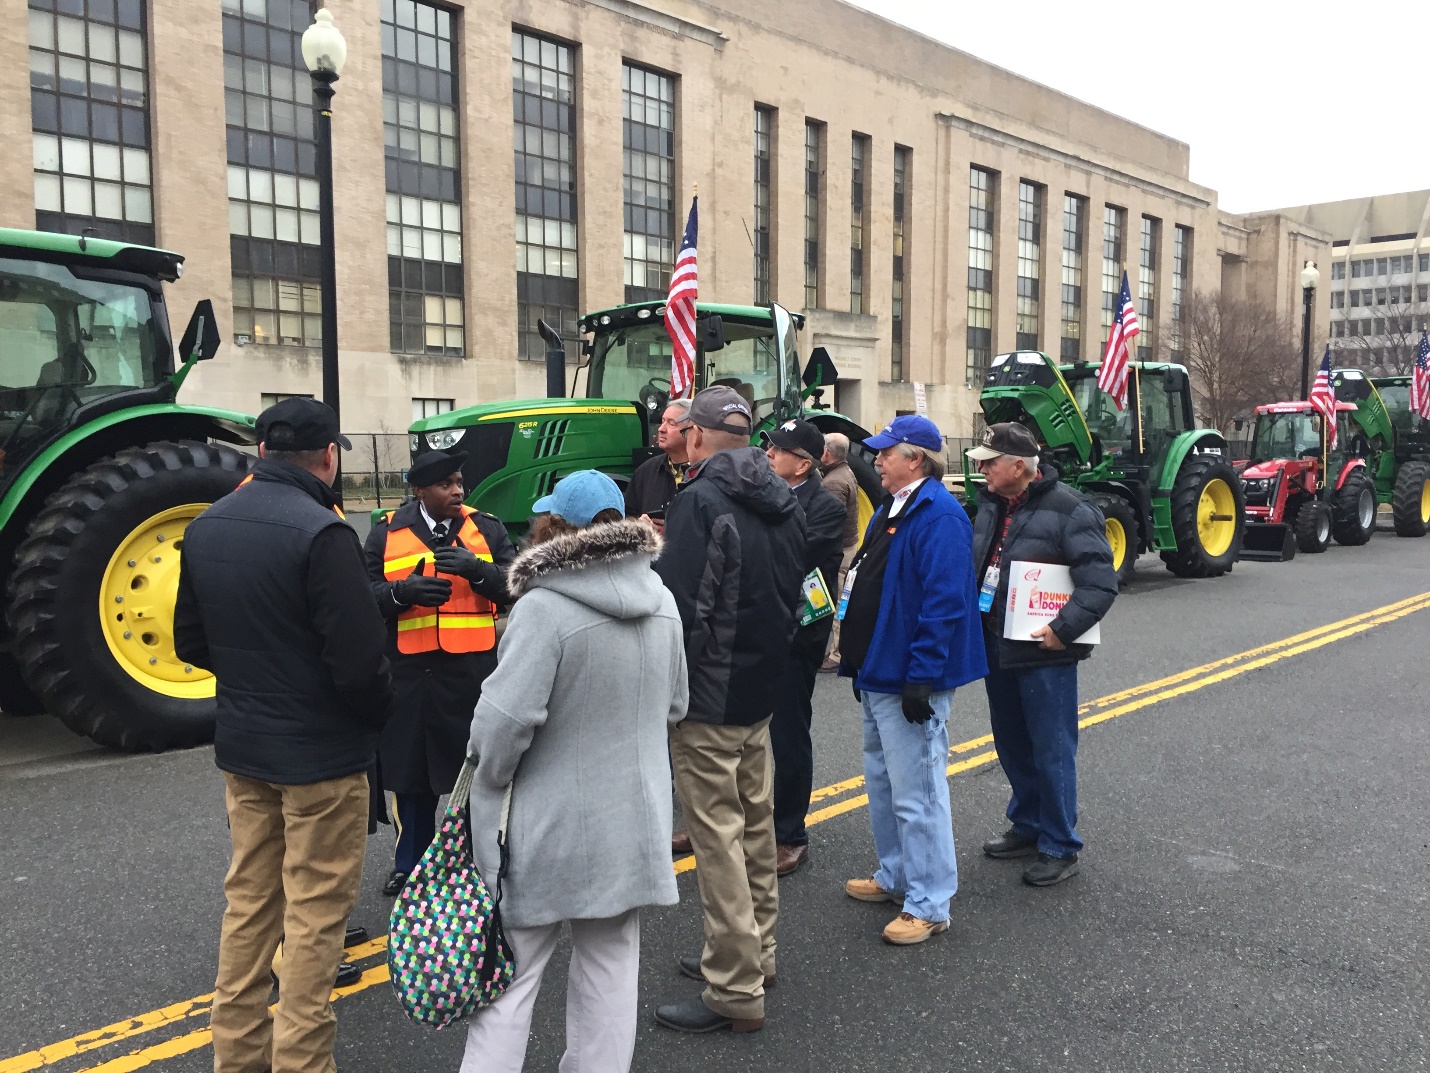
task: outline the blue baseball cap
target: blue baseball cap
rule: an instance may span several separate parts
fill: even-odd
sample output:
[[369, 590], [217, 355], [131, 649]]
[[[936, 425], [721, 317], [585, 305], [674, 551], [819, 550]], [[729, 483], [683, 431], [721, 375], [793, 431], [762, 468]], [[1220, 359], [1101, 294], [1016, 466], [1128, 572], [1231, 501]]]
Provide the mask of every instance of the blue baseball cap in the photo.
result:
[[595, 470], [582, 470], [570, 474], [559, 480], [552, 493], [537, 500], [532, 508], [535, 513], [553, 513], [576, 526], [588, 526], [596, 515], [607, 509], [614, 509], [624, 515], [624, 496], [619, 486], [608, 474]]
[[902, 415], [897, 417], [880, 432], [863, 440], [864, 445], [874, 450], [881, 450], [902, 442], [921, 447], [931, 451], [941, 451], [944, 446], [941, 435], [936, 425], [926, 417], [919, 415]]

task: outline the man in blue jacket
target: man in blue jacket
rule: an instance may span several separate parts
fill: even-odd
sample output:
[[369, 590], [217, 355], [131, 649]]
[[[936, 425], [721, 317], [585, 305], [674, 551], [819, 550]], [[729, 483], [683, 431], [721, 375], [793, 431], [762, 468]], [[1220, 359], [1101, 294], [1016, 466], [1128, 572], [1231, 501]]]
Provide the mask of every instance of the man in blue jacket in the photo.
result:
[[874, 840], [881, 867], [872, 877], [848, 880], [845, 893], [859, 901], [900, 903], [902, 911], [883, 931], [885, 941], [910, 946], [948, 929], [950, 903], [958, 884], [946, 767], [948, 740], [946, 725], [955, 688], [984, 677], [987, 667], [978, 613], [978, 591], [972, 564], [972, 531], [966, 513], [941, 483], [943, 440], [936, 426], [925, 417], [906, 414], [863, 443], [879, 452], [876, 464], [888, 497], [873, 518], [846, 575], [841, 599], [841, 676], [854, 677], [854, 694], [862, 703], [864, 768]]

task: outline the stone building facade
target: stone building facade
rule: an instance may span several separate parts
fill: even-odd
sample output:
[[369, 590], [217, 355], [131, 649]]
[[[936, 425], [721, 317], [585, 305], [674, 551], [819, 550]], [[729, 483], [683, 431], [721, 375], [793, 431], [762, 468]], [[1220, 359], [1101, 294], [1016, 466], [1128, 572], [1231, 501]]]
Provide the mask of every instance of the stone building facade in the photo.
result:
[[[1178, 306], [1194, 291], [1233, 286], [1294, 306], [1301, 259], [1326, 259], [1328, 235], [1279, 215], [1236, 219], [1218, 211], [1215, 193], [1188, 180], [1189, 146], [835, 0], [659, 0], [330, 0], [349, 50], [333, 107], [339, 328], [345, 426], [355, 431], [400, 431], [415, 416], [480, 401], [540, 395], [545, 380], [533, 327], [540, 316], [573, 332], [576, 313], [662, 293], [695, 185], [699, 185], [701, 298], [729, 303], [773, 300], [808, 315], [801, 349], [826, 345], [840, 369], [837, 406], [871, 428], [912, 407], [915, 381], [927, 384], [930, 413], [951, 436], [974, 433], [980, 375], [992, 353], [1021, 348], [1096, 360], [1124, 266], [1141, 311], [1143, 356], [1176, 357]], [[188, 267], [171, 303], [181, 313], [196, 298], [214, 298], [229, 346], [190, 378], [185, 397], [253, 412], [274, 395], [320, 392], [316, 206], [309, 83], [296, 43], [314, 8], [308, 0], [0, 0], [6, 25], [30, 27], [0, 42], [0, 102], [21, 146], [28, 114], [36, 153], [0, 157], [0, 224], [101, 229], [184, 252]]]

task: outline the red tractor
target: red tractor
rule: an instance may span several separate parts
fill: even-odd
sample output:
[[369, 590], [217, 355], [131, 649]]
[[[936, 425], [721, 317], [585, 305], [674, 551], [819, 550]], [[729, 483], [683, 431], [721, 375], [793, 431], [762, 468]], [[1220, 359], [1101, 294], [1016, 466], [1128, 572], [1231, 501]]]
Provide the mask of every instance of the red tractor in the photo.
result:
[[1359, 414], [1357, 404], [1337, 402], [1337, 445], [1329, 451], [1322, 416], [1305, 401], [1269, 404], [1256, 408], [1251, 457], [1240, 474], [1246, 502], [1246, 525], [1241, 559], [1280, 561], [1292, 558], [1297, 550], [1309, 553], [1325, 552], [1332, 539], [1350, 547], [1365, 544], [1374, 533], [1377, 509], [1376, 489], [1367, 462], [1384, 450], [1374, 414]]

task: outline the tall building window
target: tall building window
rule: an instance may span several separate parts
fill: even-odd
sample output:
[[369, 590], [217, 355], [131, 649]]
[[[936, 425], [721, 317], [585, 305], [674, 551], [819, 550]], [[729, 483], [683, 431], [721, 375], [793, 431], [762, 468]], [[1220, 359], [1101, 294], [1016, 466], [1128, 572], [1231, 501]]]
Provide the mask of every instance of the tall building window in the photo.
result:
[[445, 398], [423, 397], [412, 397], [412, 417], [414, 421], [451, 412], [454, 408], [455, 399]]
[[1061, 292], [1061, 333], [1060, 356], [1064, 361], [1074, 362], [1083, 360], [1081, 333], [1083, 276], [1086, 233], [1087, 200], [1067, 193], [1064, 198]]
[[523, 32], [512, 32], [512, 58], [516, 194], [516, 237], [519, 358], [542, 361], [547, 348], [536, 330], [543, 318], [565, 338], [576, 337], [579, 300], [576, 195], [577, 191], [573, 47]]
[[1104, 205], [1102, 277], [1102, 343], [1107, 339], [1120, 294], [1122, 274], [1125, 266], [1125, 238], [1126, 210], [1110, 205]]
[[[1172, 352], [1171, 359], [1178, 362], [1182, 360], [1184, 347], [1183, 324], [1190, 281], [1190, 273], [1193, 248], [1193, 233], [1191, 228], [1179, 225], [1174, 227], [1174, 243], [1172, 267], [1171, 307]], [[1332, 297], [1344, 300], [1344, 292], [1336, 292]]]
[[623, 99], [625, 290], [627, 303], [663, 299], [667, 296], [674, 257], [674, 78], [630, 64], [622, 68]]
[[894, 151], [892, 233], [893, 244], [891, 306], [891, 381], [906, 380], [905, 355], [907, 337], [907, 317], [905, 284], [907, 260], [907, 242], [909, 210], [908, 184], [912, 150], [897, 145]]
[[970, 169], [968, 263], [968, 313], [966, 370], [968, 383], [979, 384], [986, 374], [991, 357], [992, 343], [993, 230], [995, 186], [994, 172], [974, 166]]
[[754, 109], [754, 178], [753, 201], [754, 300], [758, 305], [771, 302], [771, 224], [772, 220], [771, 155], [774, 121], [774, 109], [757, 105]]
[[821, 205], [824, 162], [823, 149], [825, 128], [821, 123], [807, 121], [805, 127], [805, 233], [804, 256], [805, 294], [804, 304], [807, 309], [815, 309], [821, 305], [822, 293], [820, 284], [821, 220]]
[[454, 19], [450, 12], [418, 0], [387, 0], [381, 19], [390, 345], [395, 353], [459, 356], [463, 353], [464, 329], [461, 211], [454, 52]]
[[301, 56], [300, 37], [312, 20], [311, 0], [222, 0], [230, 239], [235, 333], [244, 342], [318, 347], [321, 343], [321, 303], [318, 202], [311, 81]]
[[30, 0], [28, 18], [36, 225], [38, 229], [78, 234], [91, 227], [98, 236], [153, 245], [154, 239], [147, 87], [146, 19], [143, 0]]
[[1144, 215], [1141, 219], [1141, 232], [1138, 287], [1138, 312], [1140, 332], [1138, 339], [1138, 357], [1142, 360], [1153, 360], [1156, 353], [1156, 313], [1155, 302], [1156, 268], [1160, 245], [1161, 221]]
[[1018, 350], [1039, 350], [1040, 265], [1044, 188], [1026, 181], [1020, 181], [1017, 258], [1017, 292], [1015, 345]]
[[866, 182], [870, 140], [868, 136], [855, 133], [851, 141], [851, 207], [850, 274], [850, 313], [860, 314], [865, 312], [865, 281], [867, 274], [867, 257], [866, 238], [868, 226], [868, 201], [866, 195]]

